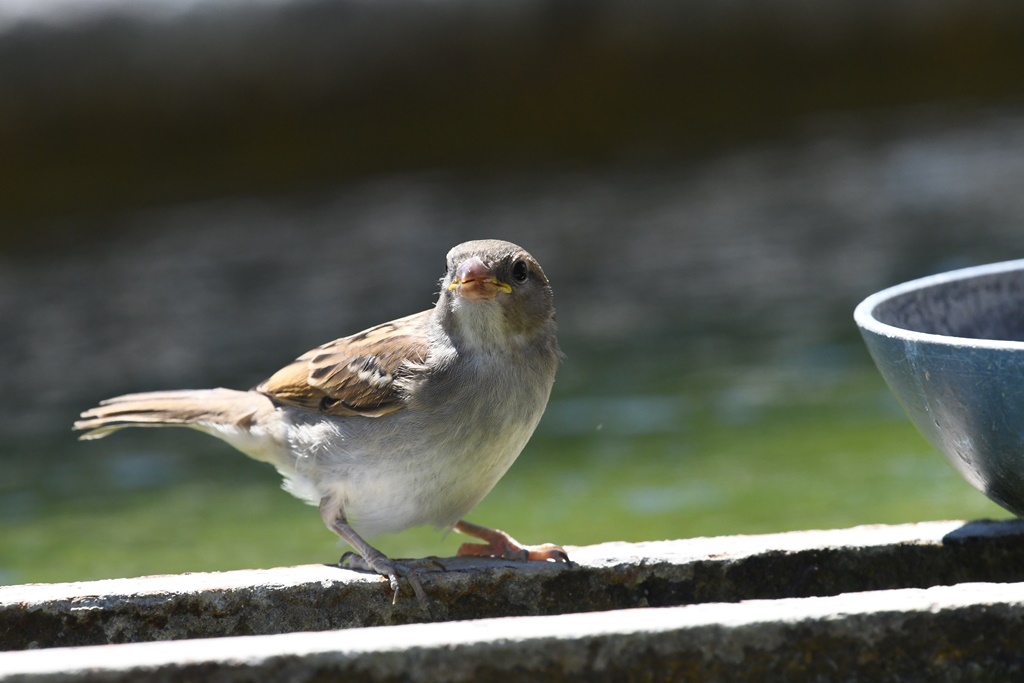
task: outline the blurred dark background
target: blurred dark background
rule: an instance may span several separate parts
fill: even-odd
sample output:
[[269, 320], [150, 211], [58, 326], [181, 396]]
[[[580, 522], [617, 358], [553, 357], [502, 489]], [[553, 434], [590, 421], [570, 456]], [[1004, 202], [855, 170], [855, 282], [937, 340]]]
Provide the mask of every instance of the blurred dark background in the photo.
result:
[[[59, 499], [82, 511], [82, 489], [146, 488], [169, 480], [153, 454], [217, 446], [153, 433], [76, 446], [68, 429], [77, 412], [112, 394], [148, 389], [253, 385], [299, 353], [328, 340], [431, 305], [446, 250], [467, 238], [498, 237], [520, 243], [538, 257], [554, 284], [566, 360], [540, 440], [587, 434], [560, 449], [577, 453], [576, 476], [586, 483], [587, 459], [630, 431], [659, 434], [673, 459], [695, 451], [701, 406], [712, 405], [710, 420], [752, 419], [754, 444], [781, 416], [741, 418], [754, 406], [791, 405], [787, 419], [806, 414], [807, 404], [835, 402], [837, 415], [866, 411], [904, 427], [861, 346], [850, 316], [856, 303], [873, 291], [913, 276], [1024, 255], [1024, 5], [1013, 0], [688, 2], [311, 0], [22, 3], [0, 0], [0, 433], [9, 477], [0, 486], [0, 521], [28, 538]], [[708, 533], [878, 521], [868, 502], [839, 520], [798, 513], [770, 524], [708, 525]], [[10, 542], [0, 559], [17, 580], [43, 575], [16, 566], [28, 547]], [[81, 463], [110, 455], [122, 463], [97, 474]], [[73, 532], [47, 527], [60, 548]], [[627, 534], [580, 534], [581, 543]], [[852, 448], [826, 440], [819, 449]]]

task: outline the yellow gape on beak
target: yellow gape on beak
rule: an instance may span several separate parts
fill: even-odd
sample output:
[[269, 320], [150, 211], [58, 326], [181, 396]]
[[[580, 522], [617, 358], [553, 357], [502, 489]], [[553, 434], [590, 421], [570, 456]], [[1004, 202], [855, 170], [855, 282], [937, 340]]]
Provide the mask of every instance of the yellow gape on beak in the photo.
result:
[[451, 283], [448, 287], [449, 291], [456, 292], [458, 296], [468, 299], [492, 299], [499, 293], [511, 294], [512, 288], [509, 284], [499, 281], [494, 274], [493, 269], [482, 261], [479, 257], [475, 256], [459, 265]]

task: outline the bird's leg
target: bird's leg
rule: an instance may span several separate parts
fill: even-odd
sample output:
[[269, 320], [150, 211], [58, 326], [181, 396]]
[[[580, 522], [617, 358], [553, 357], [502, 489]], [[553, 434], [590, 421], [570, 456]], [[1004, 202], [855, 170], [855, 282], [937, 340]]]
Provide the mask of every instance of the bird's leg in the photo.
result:
[[347, 522], [339, 504], [330, 497], [326, 497], [321, 500], [319, 507], [322, 518], [329, 529], [354, 548], [369, 570], [387, 578], [393, 593], [393, 605], [397, 600], [399, 590], [398, 575], [404, 576], [410, 583], [421, 605], [429, 612], [426, 595], [413, 569], [394, 562], [362, 538]]
[[464, 543], [458, 550], [458, 556], [471, 556], [496, 557], [511, 560], [525, 561], [530, 560], [552, 560], [569, 563], [568, 553], [561, 547], [550, 543], [537, 546], [527, 546], [520, 543], [503, 531], [492, 529], [471, 523], [461, 519], [453, 528], [458, 532], [483, 540], [487, 544]]

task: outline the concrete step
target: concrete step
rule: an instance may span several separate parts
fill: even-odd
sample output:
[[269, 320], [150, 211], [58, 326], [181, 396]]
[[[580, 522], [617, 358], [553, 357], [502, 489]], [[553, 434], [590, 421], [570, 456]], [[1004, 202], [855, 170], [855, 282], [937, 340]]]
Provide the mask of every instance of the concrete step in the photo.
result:
[[750, 601], [538, 617], [506, 618], [306, 633], [28, 651], [0, 655], [0, 681], [105, 681], [310, 681], [333, 680], [426, 682], [439, 681], [761, 681], [1018, 681], [1024, 667], [1024, 652], [1020, 647], [1024, 633], [1024, 584], [975, 583], [956, 586], [846, 594], [832, 597]]
[[943, 522], [641, 543], [611, 543], [572, 549], [573, 567], [544, 562], [524, 564], [468, 558], [439, 560], [450, 570], [421, 575], [430, 600], [429, 614], [407, 591], [394, 603], [380, 578], [328, 565], [0, 588], [0, 647], [28, 652], [0, 652], [0, 680], [135, 680], [144, 673], [160, 680], [191, 680], [215, 671], [219, 680], [306, 680], [321, 675], [361, 672], [361, 681], [417, 676], [406, 680], [514, 680], [555, 674], [566, 680], [622, 680], [623, 672], [649, 673], [643, 680], [667, 680], [682, 671], [713, 678], [769, 680], [817, 680], [833, 666], [859, 680], [926, 680], [877, 677], [886, 671], [925, 672], [939, 665], [956, 669], [963, 680], [990, 680], [974, 674], [1024, 669], [1022, 616], [1024, 612], [1024, 521]]

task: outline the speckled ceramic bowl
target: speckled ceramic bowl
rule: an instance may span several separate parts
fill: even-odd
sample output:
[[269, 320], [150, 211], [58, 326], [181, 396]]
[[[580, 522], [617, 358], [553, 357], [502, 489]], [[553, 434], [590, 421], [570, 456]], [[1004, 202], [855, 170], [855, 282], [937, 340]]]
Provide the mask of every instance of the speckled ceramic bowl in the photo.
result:
[[1009, 511], [1024, 517], [1024, 259], [954, 271], [901, 284], [867, 297], [853, 313], [870, 353], [886, 381], [912, 421], [970, 484]]

